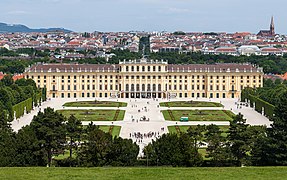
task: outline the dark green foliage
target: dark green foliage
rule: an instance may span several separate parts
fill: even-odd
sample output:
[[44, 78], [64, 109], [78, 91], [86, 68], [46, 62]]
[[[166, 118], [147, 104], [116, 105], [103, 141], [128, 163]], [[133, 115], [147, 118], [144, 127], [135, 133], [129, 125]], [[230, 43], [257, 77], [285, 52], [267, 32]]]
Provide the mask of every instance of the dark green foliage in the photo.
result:
[[77, 143], [81, 142], [80, 141], [81, 135], [83, 131], [83, 129], [81, 121], [76, 118], [75, 116], [71, 115], [66, 123], [66, 127], [67, 137], [70, 143], [69, 144], [70, 158], [72, 158], [73, 150], [75, 147], [76, 149], [78, 148]]
[[222, 132], [218, 126], [212, 124], [207, 126], [206, 127], [205, 140], [207, 144], [207, 150], [206, 148], [207, 154], [206, 158], [210, 158], [211, 164], [214, 166], [225, 166], [226, 164], [226, 162], [232, 161], [232, 156], [231, 151], [226, 141], [227, 139], [221, 135]]
[[113, 140], [113, 142], [107, 154], [107, 160], [106, 164], [108, 165], [117, 166], [133, 166], [135, 165], [137, 161], [137, 157], [139, 152], [139, 146], [134, 143], [129, 139], [123, 139], [119, 137], [115, 137]]
[[14, 166], [46, 166], [46, 155], [44, 150], [41, 146], [40, 142], [37, 137], [34, 130], [30, 126], [26, 126], [20, 130], [19, 131], [16, 135], [16, 154], [14, 162]]
[[178, 136], [175, 134], [164, 134], [164, 135], [155, 141], [154, 141], [147, 146], [145, 147], [144, 152], [146, 158], [148, 162], [152, 165], [186, 166], [200, 166], [202, 162], [202, 157], [200, 153], [199, 153], [194, 145], [192, 137], [187, 134], [180, 134], [182, 135]]
[[87, 134], [86, 141], [81, 144], [80, 152], [79, 150], [78, 156], [79, 162], [81, 166], [101, 166], [105, 165], [107, 159], [107, 155], [112, 143], [112, 137], [111, 135], [100, 130], [97, 126], [93, 125], [90, 125], [87, 129]]
[[239, 113], [239, 114], [235, 116], [233, 120], [230, 124], [228, 139], [230, 143], [230, 148], [233, 155], [236, 161], [237, 160], [239, 163], [241, 167], [242, 164], [246, 164], [247, 160], [246, 160], [248, 155], [247, 152], [249, 152], [251, 150], [250, 145], [250, 136], [248, 133], [248, 124], [246, 124], [246, 120], [244, 118], [243, 120], [243, 115]]
[[51, 108], [47, 108], [43, 112], [39, 112], [37, 116], [34, 116], [33, 121], [32, 119], [31, 127], [35, 133], [40, 144], [47, 156], [47, 160], [46, 163], [50, 166], [52, 162], [52, 156], [55, 155], [62, 153], [64, 149], [64, 145], [66, 138], [66, 131], [64, 123], [66, 119], [60, 114], [56, 112]]
[[282, 95], [280, 100], [276, 105], [274, 112], [275, 116], [271, 119], [274, 123], [270, 126], [272, 127], [268, 132], [268, 137], [269, 141], [268, 142], [268, 146], [269, 150], [266, 153], [266, 158], [268, 162], [269, 165], [283, 165], [283, 166], [287, 165], [287, 113], [287, 92], [284, 92]]
[[16, 144], [15, 141], [15, 135], [11, 130], [10, 128], [2, 128], [0, 131], [0, 167], [7, 166], [13, 166], [14, 162], [14, 158], [16, 154], [15, 149]]

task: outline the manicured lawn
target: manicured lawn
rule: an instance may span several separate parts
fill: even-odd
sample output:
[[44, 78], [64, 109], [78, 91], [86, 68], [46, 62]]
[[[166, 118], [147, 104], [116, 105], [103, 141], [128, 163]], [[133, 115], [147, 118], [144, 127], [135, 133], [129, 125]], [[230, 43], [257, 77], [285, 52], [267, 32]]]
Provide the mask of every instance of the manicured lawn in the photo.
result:
[[126, 107], [127, 105], [127, 103], [123, 102], [104, 101], [78, 101], [74, 102], [69, 102], [64, 104], [63, 106], [70, 107]]
[[172, 102], [164, 102], [160, 103], [160, 106], [165, 107], [223, 107], [223, 105], [219, 103], [213, 102], [197, 101], [176, 101]]
[[[223, 137], [227, 137], [227, 131], [229, 130], [229, 126], [218, 126], [222, 132], [221, 134]], [[187, 132], [187, 130], [188, 130], [190, 126], [186, 125], [182, 125], [184, 126], [178, 126], [180, 130], [180, 132]], [[169, 133], [178, 133], [176, 129], [176, 126], [168, 126]]]
[[[111, 134], [114, 138], [115, 136], [119, 137], [120, 132], [121, 128], [121, 126], [113, 126], [112, 133]], [[100, 129], [105, 132], [108, 133], [109, 133], [110, 127], [112, 126], [105, 125], [107, 126], [103, 125], [100, 125], [99, 128]]]
[[[226, 111], [226, 110], [163, 110], [162, 112], [165, 119], [166, 120], [168, 120], [179, 121], [181, 117], [188, 117], [189, 119], [189, 121], [231, 121], [233, 113], [231, 112]], [[172, 113], [170, 115], [169, 111]]]
[[142, 167], [123, 167], [119, 168], [113, 167], [91, 168], [55, 168], [39, 167], [17, 168], [8, 168], [0, 168], [0, 173], [1, 179], [10, 180], [20, 180], [24, 179], [26, 180], [33, 179], [37, 180], [41, 179], [42, 180], [67, 179], [71, 180], [78, 179], [80, 180], [85, 179], [99, 179], [103, 180], [108, 179], [126, 179], [131, 180], [138, 179], [136, 180], [147, 179], [155, 180], [176, 179], [197, 179], [220, 180], [246, 179], [249, 180], [266, 179], [285, 180], [287, 175], [287, 167], [237, 167], [219, 168], [215, 167], [211, 168], [210, 167], [186, 168], [158, 167], [148, 167], [150, 168]]
[[[69, 116], [73, 114], [75, 117], [82, 121], [119, 121], [124, 119], [125, 111], [123, 110], [58, 110], [58, 112], [62, 114], [66, 117], [68, 118]], [[119, 111], [118, 116], [114, 119], [116, 115], [116, 111]]]

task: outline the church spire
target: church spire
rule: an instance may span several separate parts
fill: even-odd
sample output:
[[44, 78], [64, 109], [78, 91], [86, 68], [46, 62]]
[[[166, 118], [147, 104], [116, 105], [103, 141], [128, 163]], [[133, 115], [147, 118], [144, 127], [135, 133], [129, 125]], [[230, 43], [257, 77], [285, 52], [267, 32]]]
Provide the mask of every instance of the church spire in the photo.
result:
[[275, 35], [275, 30], [274, 19], [272, 15], [271, 19], [270, 28], [270, 35], [273, 35], [271, 36]]

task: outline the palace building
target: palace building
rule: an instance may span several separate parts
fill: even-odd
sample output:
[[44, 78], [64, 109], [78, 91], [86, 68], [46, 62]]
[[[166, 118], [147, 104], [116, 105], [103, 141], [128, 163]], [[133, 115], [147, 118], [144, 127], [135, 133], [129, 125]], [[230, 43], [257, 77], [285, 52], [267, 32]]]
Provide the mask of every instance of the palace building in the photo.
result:
[[262, 87], [263, 83], [263, 69], [250, 64], [169, 64], [166, 61], [150, 60], [143, 58], [138, 60], [123, 61], [118, 64], [36, 64], [26, 70], [25, 74], [25, 78], [30, 78], [34, 80], [39, 88], [47, 88], [47, 96], [50, 98], [96, 98], [100, 97], [123, 98], [203, 98], [240, 98], [241, 90], [247, 87]]

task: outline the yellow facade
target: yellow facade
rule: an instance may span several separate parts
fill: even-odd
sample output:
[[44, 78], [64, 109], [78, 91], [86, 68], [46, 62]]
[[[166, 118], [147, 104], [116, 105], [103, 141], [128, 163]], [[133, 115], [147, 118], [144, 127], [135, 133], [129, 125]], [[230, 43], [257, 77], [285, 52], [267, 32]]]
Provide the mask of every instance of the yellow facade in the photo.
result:
[[47, 91], [47, 96], [51, 98], [74, 98], [89, 97], [93, 98], [102, 97], [135, 98], [200, 98], [204, 97], [209, 98], [239, 98], [242, 89], [246, 87], [262, 87], [263, 83], [263, 69], [247, 64], [216, 64], [212, 65], [200, 64], [195, 64], [177, 65], [169, 64], [165, 61], [156, 61], [144, 59], [137, 60], [123, 61], [116, 65], [106, 64], [38, 64], [31, 67], [25, 73], [25, 78], [32, 78], [36, 83], [38, 87], [42, 88], [46, 87]]

